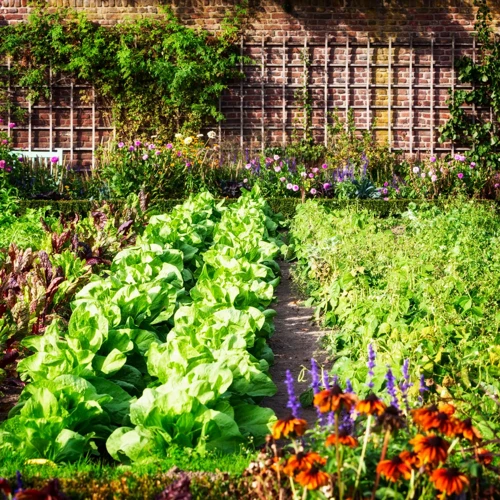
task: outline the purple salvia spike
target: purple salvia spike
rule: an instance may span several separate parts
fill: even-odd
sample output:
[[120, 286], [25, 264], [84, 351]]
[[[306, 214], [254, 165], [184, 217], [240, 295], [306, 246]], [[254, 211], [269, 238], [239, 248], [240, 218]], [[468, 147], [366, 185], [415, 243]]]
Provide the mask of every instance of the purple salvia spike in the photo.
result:
[[376, 365], [375, 360], [376, 362], [376, 354], [374, 350], [373, 345], [371, 342], [368, 346], [368, 359], [367, 366], [369, 370], [368, 371], [368, 380], [367, 384], [368, 388], [372, 390], [374, 386], [373, 380], [374, 374], [373, 368], [374, 369]]
[[295, 394], [294, 387], [294, 381], [290, 370], [286, 370], [286, 376], [285, 383], [287, 387], [288, 395], [288, 401], [287, 406], [291, 411], [291, 413], [294, 418], [298, 418], [299, 411], [300, 407], [300, 404]]
[[391, 369], [389, 368], [388, 368], [386, 376], [387, 386], [387, 393], [391, 396], [391, 400], [390, 404], [396, 408], [399, 408], [399, 402], [397, 396], [396, 381]]

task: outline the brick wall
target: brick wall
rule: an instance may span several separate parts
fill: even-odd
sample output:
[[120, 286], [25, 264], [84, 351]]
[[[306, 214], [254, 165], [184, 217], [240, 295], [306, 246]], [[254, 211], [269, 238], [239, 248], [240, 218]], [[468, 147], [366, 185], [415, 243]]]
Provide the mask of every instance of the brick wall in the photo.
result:
[[[456, 85], [453, 69], [453, 57], [474, 52], [471, 35], [475, 15], [471, 0], [250, 0], [244, 40], [242, 44], [243, 52], [253, 57], [258, 63], [244, 68], [247, 78], [244, 82], [235, 84], [221, 100], [221, 109], [228, 119], [220, 126], [220, 134], [238, 144], [258, 147], [263, 143], [285, 143], [294, 128], [300, 130], [304, 120], [302, 105], [295, 92], [304, 84], [302, 55], [306, 49], [311, 59], [310, 76], [307, 83], [313, 106], [312, 120], [316, 139], [322, 142], [329, 112], [336, 108], [342, 113], [353, 107], [358, 127], [364, 130], [374, 119], [378, 137], [391, 142], [392, 147], [414, 153], [441, 149], [450, 150], [452, 145], [439, 145], [437, 127], [446, 121], [447, 115], [445, 103], [449, 88]], [[33, 148], [64, 147], [76, 162], [88, 164], [92, 157], [91, 150], [97, 145], [105, 142], [113, 132], [105, 109], [94, 98], [90, 89], [77, 89], [68, 82], [56, 82], [51, 101], [38, 103], [31, 111], [30, 123], [12, 132], [19, 147], [26, 147], [30, 141]], [[52, 6], [82, 9], [93, 19], [106, 25], [128, 18], [160, 15], [159, 2], [140, 0], [51, 0]], [[234, 0], [176, 0], [170, 4], [185, 24], [217, 31], [225, 14], [236, 6]], [[2, 0], [0, 11], [0, 23], [21, 22], [29, 11], [26, 0]], [[491, 5], [495, 19], [500, 19], [500, 2]], [[16, 98], [22, 101], [22, 90]]]

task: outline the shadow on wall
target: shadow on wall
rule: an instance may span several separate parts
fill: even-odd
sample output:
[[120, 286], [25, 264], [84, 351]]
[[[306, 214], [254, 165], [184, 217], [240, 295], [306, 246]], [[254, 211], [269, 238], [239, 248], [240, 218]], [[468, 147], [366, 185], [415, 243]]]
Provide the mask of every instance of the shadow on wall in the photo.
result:
[[[415, 35], [428, 36], [433, 33], [436, 37], [448, 37], [452, 32], [456, 35], [462, 33], [466, 36], [474, 27], [475, 10], [472, 0], [249, 0], [249, 14], [246, 28], [255, 32], [269, 31], [271, 35], [279, 35], [286, 31], [317, 33], [332, 32], [357, 37], [385, 38], [389, 35], [400, 36], [411, 33]], [[170, 4], [181, 18], [188, 24], [195, 24], [210, 29], [217, 29], [223, 15], [241, 2], [237, 0], [174, 0]], [[500, 21], [500, 1], [489, 2], [495, 22]]]

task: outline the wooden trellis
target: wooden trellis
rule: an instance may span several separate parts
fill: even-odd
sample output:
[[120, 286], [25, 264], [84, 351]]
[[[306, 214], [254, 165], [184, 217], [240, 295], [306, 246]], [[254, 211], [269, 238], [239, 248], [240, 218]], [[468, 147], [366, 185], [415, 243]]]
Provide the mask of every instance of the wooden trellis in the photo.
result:
[[[442, 38], [409, 36], [404, 39], [364, 40], [328, 34], [319, 36], [290, 32], [278, 36], [248, 35], [240, 41], [240, 54], [252, 57], [254, 64], [241, 64], [240, 69], [248, 77], [235, 83], [220, 99], [219, 108], [227, 119], [218, 126], [219, 140], [235, 139], [239, 147], [260, 149], [269, 144], [288, 144], [294, 131], [300, 136], [306, 124], [304, 106], [297, 97], [297, 91], [305, 89], [311, 100], [311, 131], [318, 142], [328, 143], [327, 126], [332, 123], [331, 113], [336, 111], [343, 118], [352, 109], [357, 129], [364, 130], [371, 128], [394, 150], [400, 150], [408, 154], [455, 152], [453, 144], [439, 144], [438, 126], [446, 120], [448, 91], [465, 87], [455, 80], [454, 59], [462, 54], [476, 58], [477, 49], [474, 37], [454, 35]], [[49, 85], [51, 91], [49, 98], [34, 105], [21, 101], [27, 112], [26, 123], [12, 130], [4, 122], [1, 127], [14, 138], [16, 147], [34, 151], [61, 148], [65, 151], [65, 159], [81, 165], [93, 165], [95, 148], [114, 136], [114, 130], [92, 87], [51, 75]], [[17, 96], [23, 89], [13, 88], [8, 81], [8, 93]], [[300, 57], [300, 52], [309, 54], [310, 63]], [[307, 82], [302, 81], [306, 69], [310, 75]], [[82, 92], [87, 93], [86, 101], [79, 98]], [[481, 111], [472, 106], [470, 111]]]

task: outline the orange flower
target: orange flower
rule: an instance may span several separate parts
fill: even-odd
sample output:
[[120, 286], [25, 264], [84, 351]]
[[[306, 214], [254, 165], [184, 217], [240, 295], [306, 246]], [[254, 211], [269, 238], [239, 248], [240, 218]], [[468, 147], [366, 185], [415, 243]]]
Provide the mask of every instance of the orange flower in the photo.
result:
[[356, 405], [356, 409], [359, 413], [364, 414], [371, 415], [375, 414], [380, 415], [383, 413], [386, 408], [385, 403], [378, 398], [375, 394], [372, 393], [365, 398]]
[[399, 456], [408, 466], [417, 468], [421, 467], [422, 463], [420, 458], [418, 454], [414, 452], [407, 451], [405, 450], [399, 454]]
[[471, 442], [475, 443], [481, 440], [482, 437], [478, 430], [472, 425], [472, 420], [469, 418], [463, 421], [459, 421], [457, 433], [463, 437]]
[[280, 439], [284, 436], [286, 438], [290, 436], [302, 436], [307, 428], [307, 422], [303, 419], [298, 419], [291, 416], [286, 418], [278, 420], [273, 426], [272, 435], [274, 439]]
[[320, 465], [325, 465], [327, 460], [314, 452], [302, 453], [304, 452], [300, 452], [295, 455], [291, 455], [288, 459], [285, 466], [283, 470], [287, 475], [292, 476], [297, 472], [307, 470], [312, 468], [315, 464]]
[[[338, 443], [349, 447], [354, 448], [358, 445], [358, 440], [345, 431], [339, 431], [338, 438]], [[335, 434], [332, 434], [326, 439], [325, 444], [327, 446], [332, 446], [336, 445], [337, 441], [337, 437]]]
[[376, 472], [386, 477], [389, 481], [395, 482], [399, 480], [402, 475], [407, 481], [411, 476], [411, 468], [399, 455], [390, 460], [384, 460], [380, 462], [377, 466]]
[[476, 459], [480, 464], [484, 465], [488, 465], [492, 463], [493, 459], [493, 454], [489, 450], [482, 448], [477, 450], [476, 455]]
[[441, 462], [445, 462], [447, 457], [447, 451], [450, 445], [448, 442], [439, 436], [432, 434], [425, 436], [419, 434], [409, 442], [414, 446], [415, 453], [417, 453], [423, 464], [429, 463], [435, 465], [439, 464]]
[[342, 389], [336, 384], [330, 389], [326, 389], [318, 393], [314, 397], [314, 404], [322, 413], [335, 412], [343, 408], [349, 411], [356, 403], [357, 400], [355, 395], [350, 393], [343, 393]]
[[435, 469], [430, 478], [430, 479], [438, 490], [448, 495], [456, 494], [457, 495], [461, 494], [464, 489], [469, 483], [467, 477], [455, 468], [443, 469], [445, 468]]
[[459, 421], [452, 416], [455, 411], [454, 405], [449, 404], [443, 404], [438, 409], [435, 405], [428, 408], [424, 408], [413, 411], [413, 416], [416, 423], [426, 431], [436, 429], [448, 436], [454, 436], [458, 431]]
[[297, 482], [302, 486], [310, 490], [314, 490], [326, 485], [330, 482], [330, 475], [314, 466], [309, 469], [300, 472], [296, 477]]

